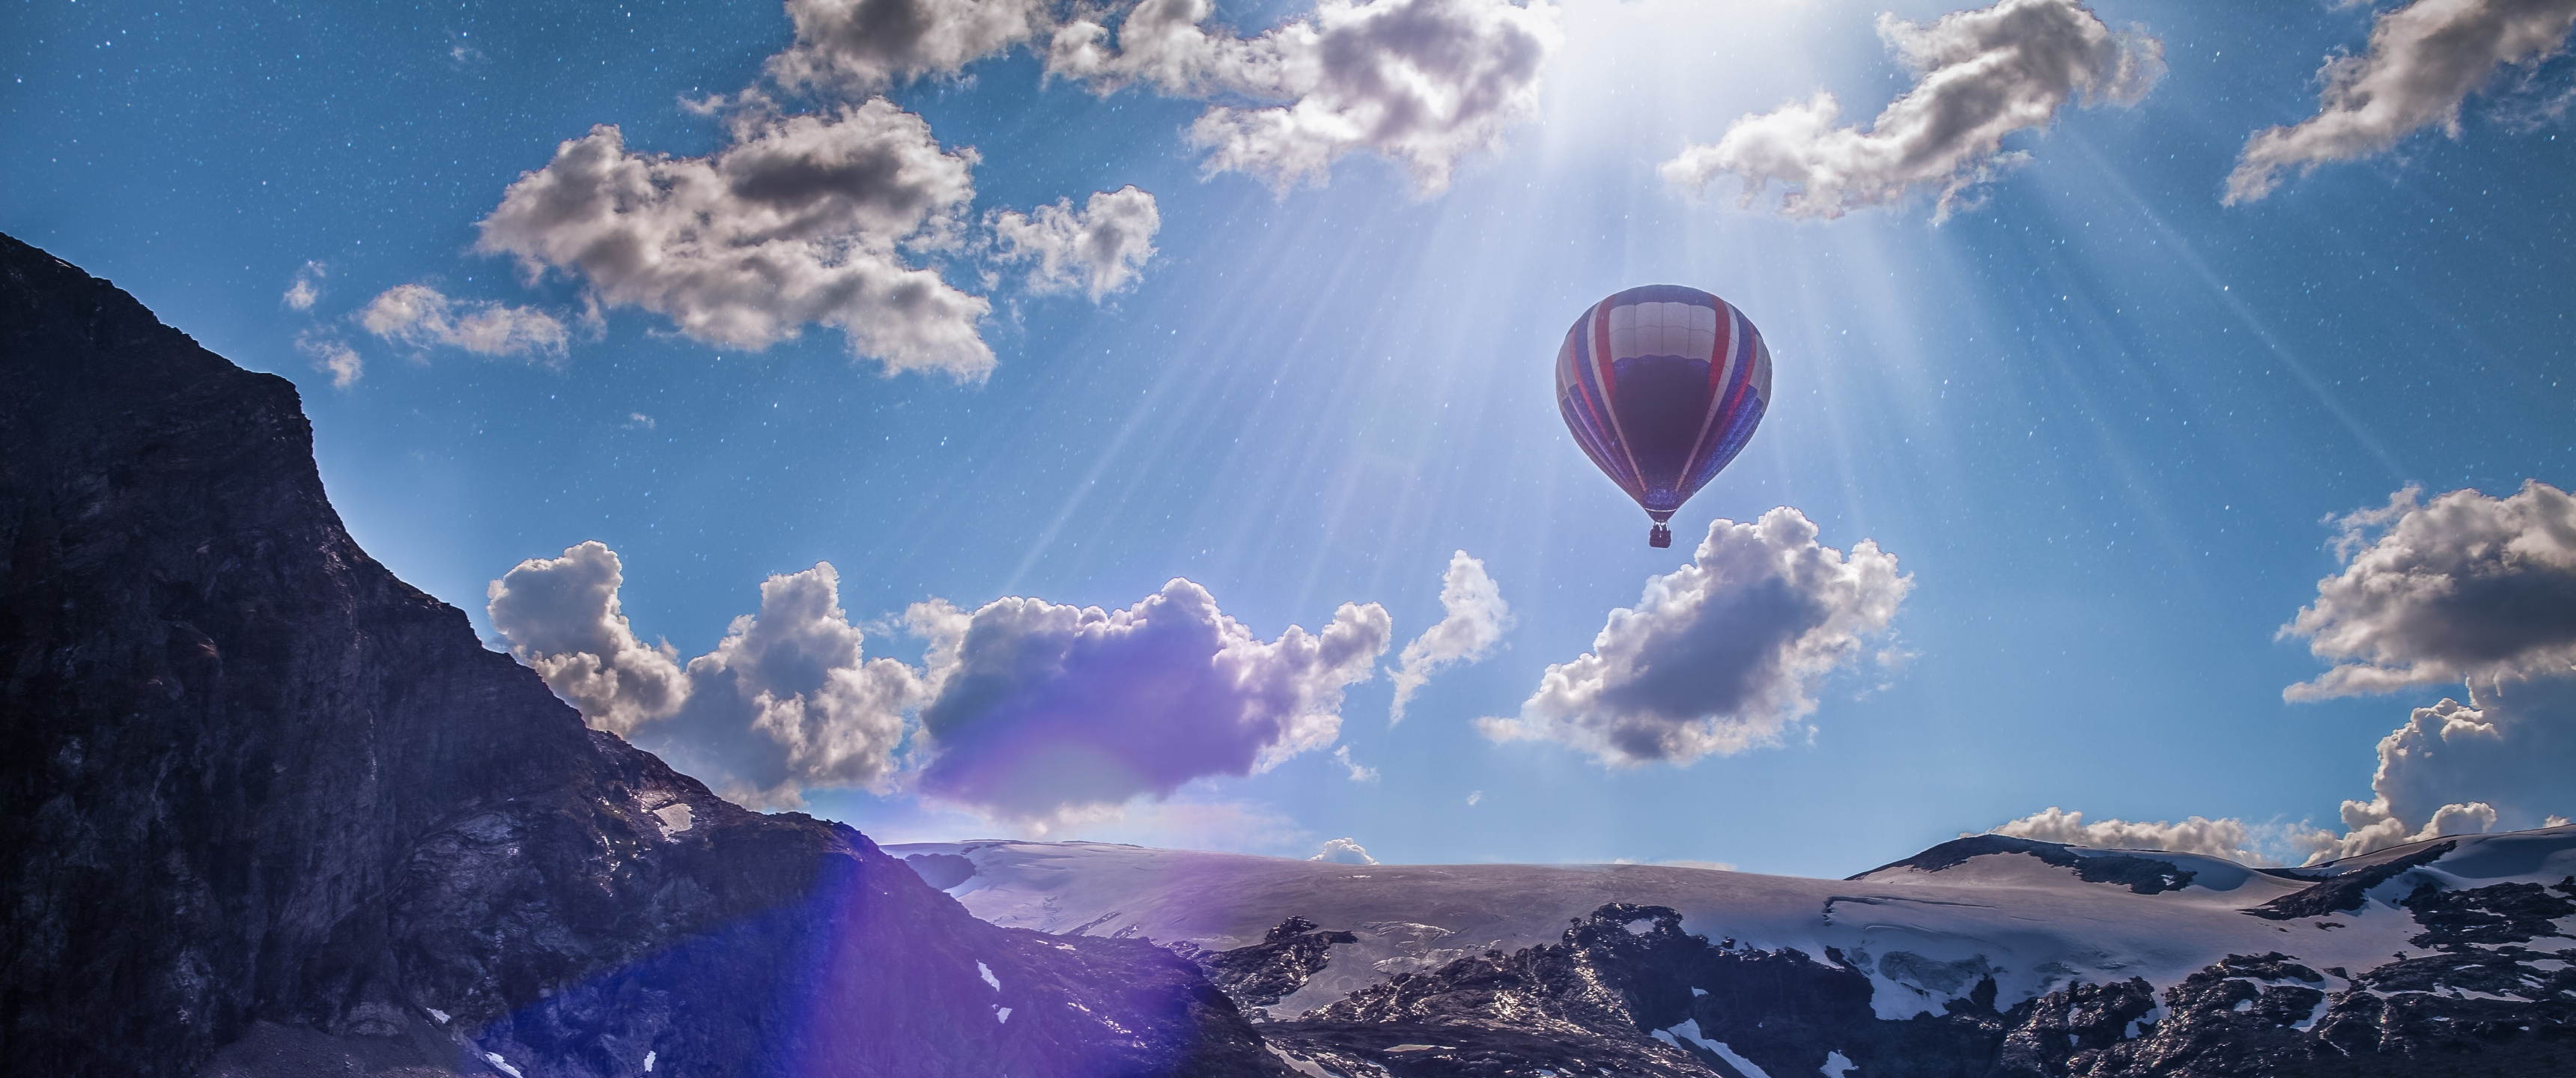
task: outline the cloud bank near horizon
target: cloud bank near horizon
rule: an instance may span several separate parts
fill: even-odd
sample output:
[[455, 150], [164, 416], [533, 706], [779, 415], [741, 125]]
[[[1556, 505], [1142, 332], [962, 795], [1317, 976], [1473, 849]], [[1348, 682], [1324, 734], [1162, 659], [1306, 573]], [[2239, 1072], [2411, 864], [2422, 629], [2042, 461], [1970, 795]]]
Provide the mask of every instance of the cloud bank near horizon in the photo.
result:
[[2283, 691], [2289, 701], [2392, 692], [2438, 684], [2465, 684], [2466, 703], [2448, 696], [2411, 710], [2405, 722], [2380, 740], [2369, 800], [2345, 800], [2339, 812], [2343, 833], [2305, 826], [2276, 827], [2194, 817], [2182, 825], [2106, 820], [2088, 824], [2056, 808], [2001, 825], [1996, 832], [2084, 844], [2207, 852], [2252, 850], [2255, 858], [2327, 860], [2447, 835], [2546, 826], [2576, 812], [2576, 791], [2565, 779], [2576, 772], [2576, 499], [2549, 484], [2530, 481], [2503, 499], [2464, 488], [2425, 501], [2418, 486], [2398, 491], [2386, 505], [2335, 519], [2344, 571], [2318, 582], [2318, 596], [2280, 634], [2309, 639], [2313, 653], [2335, 665], [2322, 676]]

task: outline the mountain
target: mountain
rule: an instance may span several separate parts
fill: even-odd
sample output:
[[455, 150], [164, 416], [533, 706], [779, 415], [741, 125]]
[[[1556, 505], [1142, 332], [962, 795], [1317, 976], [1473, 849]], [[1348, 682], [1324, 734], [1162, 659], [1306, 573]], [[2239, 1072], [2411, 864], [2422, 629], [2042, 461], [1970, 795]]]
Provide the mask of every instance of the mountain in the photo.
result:
[[2305, 869], [2255, 869], [2221, 858], [2153, 851], [2099, 851], [1997, 836], [1967, 837], [1842, 881], [1659, 866], [1349, 865], [1084, 843], [966, 842], [888, 848], [984, 919], [1072, 937], [1151, 938], [1201, 962], [1255, 1019], [1266, 1040], [1308, 1076], [1447, 1076], [1552, 1073], [1786, 1078], [1823, 1073], [1871, 1078], [2576, 1075], [2576, 827], [2449, 838]]
[[355, 545], [325, 498], [296, 392], [286, 380], [242, 370], [158, 321], [126, 293], [26, 244], [0, 236], [0, 867], [0, 1068], [17, 1075], [498, 1074], [519, 1078], [627, 1075], [1285, 1075], [1234, 1005], [1191, 964], [1143, 941], [1053, 936], [984, 924], [845, 825], [742, 810], [613, 736], [590, 730], [527, 669], [479, 644], [464, 614], [402, 583]]

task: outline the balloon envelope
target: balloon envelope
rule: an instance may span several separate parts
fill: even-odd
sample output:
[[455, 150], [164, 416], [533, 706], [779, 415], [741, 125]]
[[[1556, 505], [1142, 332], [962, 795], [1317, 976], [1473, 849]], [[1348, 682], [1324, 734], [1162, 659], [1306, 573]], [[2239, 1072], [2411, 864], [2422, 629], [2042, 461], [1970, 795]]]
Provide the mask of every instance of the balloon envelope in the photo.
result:
[[1560, 411], [1572, 435], [1597, 465], [1660, 524], [1738, 454], [1762, 418], [1770, 392], [1771, 359], [1759, 333], [1743, 314], [1720, 297], [1685, 286], [1661, 285], [1622, 290], [1592, 306], [1569, 328], [1555, 368]]

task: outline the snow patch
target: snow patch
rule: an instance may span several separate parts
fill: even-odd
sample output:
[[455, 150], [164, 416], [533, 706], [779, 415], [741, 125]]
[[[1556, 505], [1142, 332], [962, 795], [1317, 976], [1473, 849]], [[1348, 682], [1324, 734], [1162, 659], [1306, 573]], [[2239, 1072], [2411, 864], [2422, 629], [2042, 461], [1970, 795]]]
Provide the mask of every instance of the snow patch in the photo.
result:
[[[1665, 1030], [1655, 1030], [1652, 1035], [1678, 1047], [1677, 1037], [1714, 1053], [1747, 1078], [1771, 1078], [1762, 1068], [1736, 1053], [1726, 1043], [1705, 1039], [1695, 1018], [1686, 1020]], [[1837, 1051], [1829, 1060], [1835, 1058], [1840, 1057]]]
[[981, 978], [992, 990], [999, 992], [1000, 986], [997, 977], [984, 962], [977, 961], [976, 965]]
[[644, 1058], [642, 1068], [647, 1073], [653, 1072], [657, 1058], [657, 1052], [649, 1050]]
[[1310, 1060], [1293, 1055], [1274, 1045], [1265, 1045], [1269, 1051], [1291, 1069], [1299, 1074], [1315, 1078], [1339, 1078]]
[[993, 1009], [997, 1022], [1006, 1024], [1014, 1008], [996, 1005]]
[[2292, 1024], [2291, 1028], [2304, 1032], [2310, 1031], [2318, 1020], [2328, 1011], [2335, 997], [2330, 994], [2321, 992], [2318, 1000], [2312, 1007], [2311, 1011], [2304, 1019]]
[[441, 1025], [447, 1024], [451, 1017], [449, 1013], [433, 1007], [422, 1008]]
[[1828, 1078], [1843, 1078], [1858, 1065], [1837, 1050], [1830, 1050], [1826, 1062], [1819, 1068], [1821, 1074]]
[[507, 1062], [504, 1057], [497, 1053], [487, 1052], [483, 1056], [492, 1066], [511, 1078], [524, 1078], [523, 1073], [518, 1069]]
[[660, 822], [665, 839], [669, 839], [678, 834], [690, 830], [694, 822], [694, 813], [692, 808], [684, 803], [675, 803], [653, 810], [653, 814]]

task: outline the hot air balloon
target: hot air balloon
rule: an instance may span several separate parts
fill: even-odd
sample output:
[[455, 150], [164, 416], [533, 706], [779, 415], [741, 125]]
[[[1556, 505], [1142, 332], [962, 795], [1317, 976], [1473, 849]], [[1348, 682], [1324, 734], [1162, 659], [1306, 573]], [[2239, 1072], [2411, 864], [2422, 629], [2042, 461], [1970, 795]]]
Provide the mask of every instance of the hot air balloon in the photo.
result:
[[1671, 546], [1668, 520], [1680, 506], [1738, 454], [1762, 419], [1770, 392], [1771, 359], [1759, 333], [1740, 311], [1717, 296], [1686, 286], [1656, 285], [1619, 291], [1586, 310], [1568, 331], [1556, 364], [1557, 395], [1564, 422], [1592, 461], [1645, 509], [1653, 522], [1648, 543], [1657, 549]]

